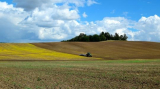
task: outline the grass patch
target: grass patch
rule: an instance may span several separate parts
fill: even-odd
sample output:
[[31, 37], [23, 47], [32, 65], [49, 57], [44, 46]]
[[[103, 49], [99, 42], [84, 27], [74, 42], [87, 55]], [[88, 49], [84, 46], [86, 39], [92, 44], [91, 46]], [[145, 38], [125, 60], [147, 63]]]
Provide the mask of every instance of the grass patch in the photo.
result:
[[160, 62], [160, 59], [151, 59], [153, 60], [149, 59], [133, 59], [135, 60], [132, 59], [130, 60], [109, 60], [104, 62], [111, 63], [147, 63], [156, 62]]

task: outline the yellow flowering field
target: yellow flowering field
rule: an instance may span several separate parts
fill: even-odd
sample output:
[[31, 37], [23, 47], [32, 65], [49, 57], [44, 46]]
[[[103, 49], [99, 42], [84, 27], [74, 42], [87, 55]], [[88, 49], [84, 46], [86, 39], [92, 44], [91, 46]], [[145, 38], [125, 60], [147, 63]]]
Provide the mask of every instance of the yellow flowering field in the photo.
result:
[[75, 59], [73, 60], [80, 59], [87, 59], [87, 58], [79, 56], [80, 55], [75, 55], [64, 53], [58, 52], [51, 50], [44, 49], [39, 47], [37, 47], [31, 44], [27, 43], [1, 43], [0, 46], [0, 60], [68, 60]]

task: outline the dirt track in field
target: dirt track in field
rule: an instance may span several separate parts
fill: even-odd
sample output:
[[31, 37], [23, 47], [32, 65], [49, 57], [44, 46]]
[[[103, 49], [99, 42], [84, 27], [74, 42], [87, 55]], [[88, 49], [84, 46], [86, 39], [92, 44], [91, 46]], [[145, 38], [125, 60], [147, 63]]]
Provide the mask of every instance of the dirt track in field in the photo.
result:
[[89, 52], [95, 57], [105, 59], [110, 59], [114, 60], [121, 59], [159, 59], [160, 57], [160, 43], [150, 42], [139, 42], [121, 41], [108, 41], [104, 42], [63, 42], [45, 43], [31, 43], [34, 45], [38, 47], [39, 47], [43, 48], [60, 52], [72, 54], [78, 55], [80, 54], [84, 54], [88, 52]]

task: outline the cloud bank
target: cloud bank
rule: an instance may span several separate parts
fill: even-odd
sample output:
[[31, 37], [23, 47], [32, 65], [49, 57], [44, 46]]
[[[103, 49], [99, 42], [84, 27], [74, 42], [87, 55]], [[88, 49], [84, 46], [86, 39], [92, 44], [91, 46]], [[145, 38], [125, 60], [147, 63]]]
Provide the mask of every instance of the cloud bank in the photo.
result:
[[[79, 35], [79, 33], [83, 32], [87, 34], [98, 34], [103, 31], [112, 33], [113, 34], [117, 31], [120, 35], [125, 33], [129, 36], [128, 40], [135, 41], [153, 41], [160, 42], [160, 17], [156, 15], [148, 17], [142, 17], [137, 21], [133, 21], [123, 17], [104, 17], [102, 20], [89, 22], [87, 21], [81, 21], [81, 16], [78, 8], [81, 7], [90, 6], [94, 4], [97, 4], [97, 2], [93, 0], [33, 0], [13, 0], [16, 4], [16, 6], [10, 5], [8, 3], [4, 2], [0, 2], [0, 42], [33, 42], [60, 41], [69, 39], [77, 35]], [[86, 17], [88, 16], [84, 13], [82, 16]]]

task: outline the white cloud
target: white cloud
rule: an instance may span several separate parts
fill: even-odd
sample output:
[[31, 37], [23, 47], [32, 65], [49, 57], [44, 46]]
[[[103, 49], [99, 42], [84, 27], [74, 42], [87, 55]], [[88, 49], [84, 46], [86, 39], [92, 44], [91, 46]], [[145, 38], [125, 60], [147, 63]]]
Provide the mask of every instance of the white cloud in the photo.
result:
[[69, 10], [69, 8], [64, 8], [63, 10], [60, 6], [54, 5], [53, 8], [47, 8], [43, 10], [41, 10], [38, 8], [35, 9], [30, 16], [29, 16], [24, 20], [20, 23], [22, 23], [27, 24], [25, 23], [32, 24], [36, 24], [40, 26], [47, 25], [45, 26], [46, 28], [48, 24], [48, 27], [51, 27], [58, 26], [65, 21], [62, 20], [75, 20], [80, 18], [80, 17], [77, 10]]
[[[14, 0], [14, 2], [17, 2], [17, 7], [13, 7], [13, 5], [10, 5], [5, 2], [0, 2], [0, 26], [1, 37], [0, 41], [7, 42], [18, 42], [23, 40], [21, 39], [24, 39], [28, 41], [31, 40], [54, 40], [63, 39], [68, 35], [65, 30], [67, 29], [63, 28], [62, 30], [63, 25], [66, 24], [66, 26], [70, 27], [65, 22], [73, 21], [79, 19], [80, 17], [78, 13], [78, 9], [76, 8], [70, 7], [68, 3], [73, 3], [77, 6], [79, 6], [83, 4], [84, 2], [84, 0], [76, 0], [78, 1], [72, 0], [61, 0], [63, 1], [57, 0], [58, 1], [55, 0], [51, 3], [53, 4], [47, 3], [51, 1], [37, 0], [33, 1], [31, 5], [27, 3], [32, 2], [29, 0], [24, 0], [24, 2], [21, 2], [21, 0]], [[53, 2], [64, 3], [61, 5], [57, 5]], [[71, 29], [72, 28], [68, 29], [69, 33], [71, 33]], [[32, 5], [32, 4], [36, 3], [34, 6], [36, 7], [32, 7]], [[6, 24], [7, 22], [7, 26]]]
[[24, 8], [24, 10], [29, 11], [34, 9], [38, 7], [40, 7], [44, 4], [49, 3], [52, 1], [50, 0], [22, 0], [24, 1], [20, 0], [13, 0], [13, 2], [15, 2], [17, 7]]
[[148, 17], [142, 17], [136, 24], [134, 28], [138, 29], [139, 31], [136, 33], [135, 38], [135, 39], [139, 40], [152, 41], [159, 41], [160, 43], [160, 17], [156, 15], [152, 16], [151, 16], [147, 18]]
[[47, 28], [41, 28], [39, 31], [39, 38], [42, 39], [55, 39], [59, 40], [63, 39], [68, 35], [60, 32], [62, 31], [58, 28], [53, 28], [55, 29], [49, 28], [45, 29]]
[[85, 18], [88, 16], [84, 11], [83, 16]]
[[13, 5], [9, 5], [5, 2], [0, 2], [0, 10], [9, 9], [9, 8], [13, 8]]
[[[29, 11], [33, 10], [38, 7], [39, 8], [44, 6], [42, 5], [52, 6], [54, 4], [58, 3], [65, 4], [63, 3], [68, 4], [70, 3], [73, 4], [77, 7], [83, 7], [86, 2], [86, 0], [22, 0], [24, 1], [20, 0], [13, 0], [13, 2], [15, 2], [17, 7], [25, 8], [24, 9], [25, 11]], [[95, 3], [93, 0], [89, 0], [88, 4], [89, 2], [89, 5], [91, 5]]]
[[24, 29], [27, 29], [22, 26], [18, 24], [20, 23], [19, 22], [24, 19], [24, 17], [28, 15], [28, 13], [24, 12], [23, 9], [19, 8], [14, 8], [13, 5], [9, 5], [5, 2], [0, 2], [0, 6], [1, 4], [0, 9], [0, 39], [1, 37], [0, 41], [3, 42], [7, 42], [16, 41], [22, 39], [24, 39], [26, 35], [31, 36], [31, 34], [28, 30], [30, 29], [26, 30]]
[[98, 4], [96, 1], [92, 0], [88, 0], [87, 3], [88, 6], [91, 6], [93, 4]]

